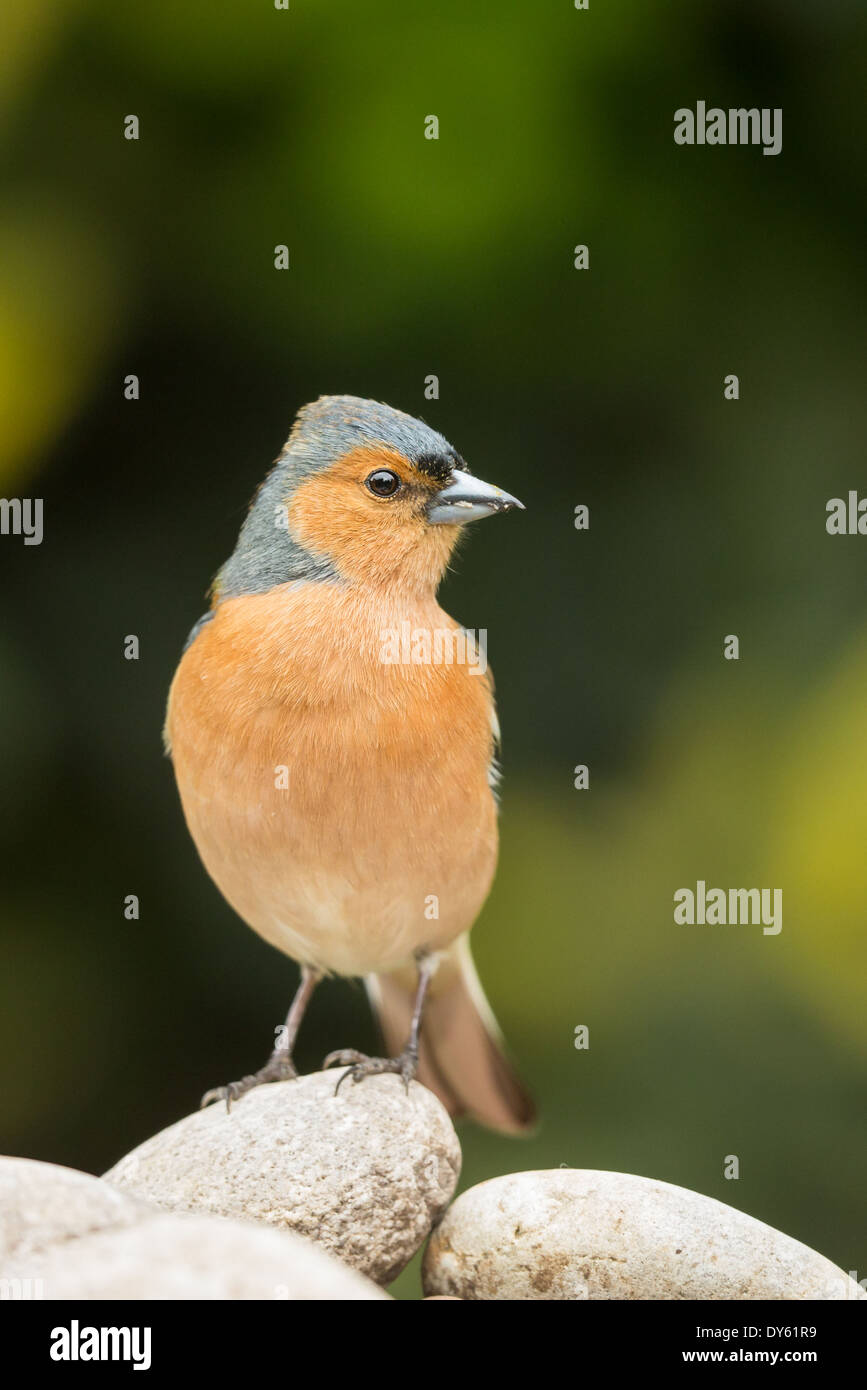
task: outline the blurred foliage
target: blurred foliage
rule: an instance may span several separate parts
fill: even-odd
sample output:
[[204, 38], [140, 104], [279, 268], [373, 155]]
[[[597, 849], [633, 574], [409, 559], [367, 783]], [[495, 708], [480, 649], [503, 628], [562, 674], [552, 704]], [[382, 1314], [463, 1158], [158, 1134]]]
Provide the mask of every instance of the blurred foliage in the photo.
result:
[[[867, 613], [864, 538], [828, 538], [824, 503], [863, 483], [863, 106], [866, 16], [855, 0], [647, 5], [622, 0], [579, 13], [565, 0], [477, 7], [293, 2], [289, 11], [189, 0], [122, 7], [95, 0], [32, 8], [11, 0], [0, 45], [0, 489], [46, 500], [44, 545], [0, 539], [4, 607], [0, 639], [3, 885], [0, 1000], [2, 1147], [99, 1171], [146, 1135], [191, 1108], [204, 1088], [259, 1064], [293, 987], [294, 968], [240, 926], [198, 865], [159, 746], [163, 701], [184, 636], [298, 405], [325, 391], [367, 394], [423, 415], [450, 437], [479, 472], [522, 496], [530, 510], [476, 529], [444, 588], [444, 604], [471, 627], [487, 627], [506, 742], [501, 870], [474, 938], [481, 973], [511, 1044], [542, 1100], [540, 1133], [522, 1144], [464, 1128], [465, 1184], [525, 1166], [595, 1166], [651, 1174], [729, 1200], [866, 1274], [864, 1184]], [[766, 159], [757, 148], [679, 149], [672, 141], [672, 111], [697, 100], [784, 108], [783, 154]], [[782, 886], [784, 929], [674, 927], [671, 894], [699, 878], [723, 886]], [[310, 1068], [334, 1045], [376, 1045], [360, 986], [335, 981], [314, 1002], [299, 1059]], [[590, 793], [571, 790], [575, 763], [591, 765]], [[591, 246], [590, 273], [572, 269], [575, 243]], [[741, 400], [723, 401], [723, 375], [740, 374]], [[140, 634], [141, 661], [122, 660], [125, 634]], [[727, 632], [741, 636], [740, 662], [721, 659]], [[591, 506], [591, 531], [573, 530], [575, 503]], [[141, 376], [141, 401], [122, 399], [128, 372]], [[123, 116], [140, 116], [141, 140], [123, 140]], [[123, 919], [127, 893], [141, 895], [141, 921]], [[727, 1153], [740, 1155], [740, 1182], [721, 1177]], [[273, 246], [287, 243], [291, 271], [273, 270]], [[439, 115], [440, 141], [422, 139], [426, 114]], [[441, 400], [422, 399], [429, 372], [440, 375]], [[573, 1048], [578, 1023], [590, 1026], [590, 1051]]]

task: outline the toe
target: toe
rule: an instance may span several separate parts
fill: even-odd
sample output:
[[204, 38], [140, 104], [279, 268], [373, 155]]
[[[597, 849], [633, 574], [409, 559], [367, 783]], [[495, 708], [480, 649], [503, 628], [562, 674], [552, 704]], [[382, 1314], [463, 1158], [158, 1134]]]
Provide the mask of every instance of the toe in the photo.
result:
[[367, 1060], [363, 1054], [354, 1049], [341, 1049], [332, 1052], [326, 1056], [322, 1064], [323, 1071], [335, 1065], [343, 1065], [352, 1066]]

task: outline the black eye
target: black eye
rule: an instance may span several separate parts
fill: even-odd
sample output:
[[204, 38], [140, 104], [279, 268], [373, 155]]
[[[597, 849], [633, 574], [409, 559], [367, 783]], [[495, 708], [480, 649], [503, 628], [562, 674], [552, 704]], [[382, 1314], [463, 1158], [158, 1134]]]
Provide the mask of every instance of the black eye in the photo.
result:
[[376, 496], [385, 498], [393, 496], [398, 490], [400, 486], [400, 479], [394, 472], [384, 469], [378, 469], [365, 479], [367, 488]]

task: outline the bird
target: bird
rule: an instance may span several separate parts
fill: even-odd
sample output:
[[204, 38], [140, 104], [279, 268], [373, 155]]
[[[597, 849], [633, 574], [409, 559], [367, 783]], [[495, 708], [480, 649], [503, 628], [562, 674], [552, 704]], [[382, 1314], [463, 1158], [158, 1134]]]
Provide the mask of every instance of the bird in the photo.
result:
[[171, 684], [164, 733], [187, 826], [207, 872], [240, 919], [300, 966], [300, 981], [271, 1057], [258, 1071], [206, 1093], [201, 1104], [238, 1102], [253, 1087], [298, 1076], [293, 1054], [304, 1012], [318, 983], [327, 977], [362, 977], [381, 1026], [387, 1055], [373, 1058], [351, 1047], [332, 1051], [321, 1065], [344, 1068], [337, 1085], [388, 1072], [429, 1087], [450, 1111], [503, 1133], [524, 1134], [534, 1126], [534, 1102], [509, 1059], [474, 966], [467, 938], [493, 883], [498, 851], [497, 797], [499, 735], [492, 680], [476, 639], [440, 608], [435, 594], [467, 522], [523, 507], [516, 497], [474, 476], [463, 459], [438, 431], [395, 407], [348, 395], [327, 395], [299, 409], [287, 441], [252, 501], [232, 553], [211, 584], [209, 609], [193, 627]]

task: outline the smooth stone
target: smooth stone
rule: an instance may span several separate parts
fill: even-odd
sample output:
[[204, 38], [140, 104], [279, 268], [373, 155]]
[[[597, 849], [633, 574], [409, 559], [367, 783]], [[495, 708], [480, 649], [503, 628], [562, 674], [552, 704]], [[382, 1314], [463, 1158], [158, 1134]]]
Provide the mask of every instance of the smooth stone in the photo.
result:
[[0, 1160], [0, 1269], [12, 1261], [25, 1261], [66, 1240], [103, 1231], [121, 1229], [135, 1223], [148, 1209], [142, 1202], [113, 1188], [95, 1176], [65, 1167], [29, 1159], [3, 1156]]
[[474, 1186], [456, 1200], [431, 1238], [423, 1264], [424, 1294], [450, 1294], [477, 1300], [847, 1300], [867, 1297], [855, 1281], [814, 1250], [730, 1206], [678, 1186], [638, 1176], [603, 1171], [558, 1169], [510, 1174]]
[[389, 1300], [379, 1287], [309, 1241], [288, 1232], [279, 1232], [216, 1217], [167, 1214], [145, 1202], [121, 1192], [99, 1178], [55, 1165], [24, 1159], [0, 1158], [0, 1294], [6, 1299], [172, 1299]]
[[257, 1088], [233, 1104], [229, 1114], [223, 1102], [194, 1113], [141, 1144], [106, 1173], [105, 1180], [164, 1209], [236, 1217], [304, 1235], [382, 1285], [396, 1277], [420, 1247], [454, 1195], [462, 1156], [455, 1130], [443, 1106], [431, 1092], [414, 1082], [407, 1089], [395, 1074], [372, 1076], [355, 1085], [349, 1078], [335, 1095], [341, 1068]]
[[123, 1230], [102, 1231], [56, 1247], [10, 1272], [39, 1282], [40, 1296], [46, 1299], [233, 1300], [313, 1301], [392, 1300], [380, 1287], [306, 1239], [289, 1232], [279, 1232], [224, 1218], [159, 1212]]

